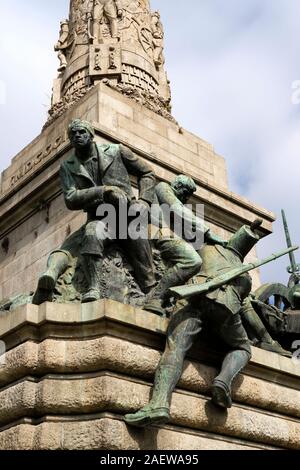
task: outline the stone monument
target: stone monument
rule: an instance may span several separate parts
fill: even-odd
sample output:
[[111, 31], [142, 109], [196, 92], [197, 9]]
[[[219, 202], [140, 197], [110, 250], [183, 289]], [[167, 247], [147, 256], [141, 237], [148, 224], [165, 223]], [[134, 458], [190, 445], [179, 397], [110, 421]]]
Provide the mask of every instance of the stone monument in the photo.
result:
[[[54, 80], [52, 102], [48, 118], [40, 135], [18, 154], [0, 177], [0, 335], [2, 358], [0, 369], [0, 449], [190, 449], [300, 449], [299, 396], [300, 370], [297, 362], [281, 355], [251, 346], [252, 358], [232, 385], [232, 408], [225, 410], [211, 403], [211, 385], [224, 355], [223, 347], [209, 337], [194, 345], [187, 354], [182, 375], [172, 396], [170, 420], [167, 424], [154, 424], [144, 430], [137, 429], [124, 421], [124, 416], [134, 414], [148, 403], [155, 373], [163, 351], [169, 318], [144, 309], [146, 289], [138, 285], [135, 270], [118, 244], [105, 253], [101, 270], [102, 279], [99, 300], [92, 298], [84, 271], [78, 264], [78, 249], [56, 277], [47, 297], [37, 298], [37, 289], [46, 287], [41, 281], [49, 256], [62, 250], [71, 238], [77, 248], [88, 219], [82, 210], [69, 210], [59, 174], [60, 168], [73, 157], [73, 144], [70, 140], [70, 122], [77, 120], [90, 122], [96, 147], [104, 152], [116, 149], [108, 158], [113, 161], [122, 147], [156, 177], [156, 185], [170, 188], [180, 173], [194, 180], [191, 203], [204, 203], [207, 228], [221, 244], [232, 238], [242, 225], [251, 225], [256, 218], [262, 219], [256, 231], [260, 238], [271, 233], [274, 214], [231, 192], [228, 186], [225, 160], [215, 152], [211, 144], [183, 129], [172, 115], [170, 85], [165, 71], [164, 32], [159, 12], [151, 12], [149, 0], [71, 0], [69, 17], [62, 20], [54, 49], [58, 55], [58, 76]], [[140, 174], [128, 171], [128, 184], [133, 190], [132, 198], [141, 198]], [[162, 278], [164, 271], [159, 254], [154, 249], [153, 260], [156, 282]], [[259, 270], [252, 273], [253, 291], [260, 287]], [[247, 255], [246, 262], [256, 261], [255, 246]], [[88, 303], [82, 302], [88, 291]]]
[[72, 0], [70, 4], [70, 11], [69, 20], [64, 20], [61, 24], [60, 38], [55, 48], [58, 52], [60, 62], [58, 78], [54, 81], [52, 103], [49, 115], [48, 125], [82, 97], [92, 87], [101, 82], [140, 103], [152, 110], [172, 121], [170, 102], [170, 87], [164, 67], [164, 34], [159, 12], [151, 13], [148, 0], [99, 0], [91, 1]]

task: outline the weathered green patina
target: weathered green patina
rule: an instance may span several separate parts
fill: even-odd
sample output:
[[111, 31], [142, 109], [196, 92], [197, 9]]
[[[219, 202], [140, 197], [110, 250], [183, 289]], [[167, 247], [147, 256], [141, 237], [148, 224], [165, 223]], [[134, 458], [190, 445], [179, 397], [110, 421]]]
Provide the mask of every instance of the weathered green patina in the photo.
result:
[[209, 330], [228, 346], [229, 351], [224, 358], [220, 372], [213, 382], [211, 391], [213, 403], [226, 409], [232, 406], [231, 389], [232, 381], [246, 365], [251, 357], [250, 341], [241, 320], [241, 310], [249, 308], [249, 296], [252, 284], [249, 274], [243, 270], [243, 261], [248, 252], [253, 248], [260, 238], [254, 231], [261, 223], [256, 223], [249, 227], [242, 227], [230, 240], [227, 247], [216, 245], [206, 245], [200, 252], [203, 262], [201, 271], [191, 282], [197, 285], [203, 285], [209, 280], [235, 269], [241, 271], [239, 276], [228, 279], [228, 282], [211, 291], [180, 301], [177, 309], [170, 321], [165, 349], [156, 373], [152, 399], [148, 405], [136, 413], [125, 416], [125, 421], [129, 424], [136, 426], [144, 426], [151, 423], [160, 423], [168, 421], [170, 417], [170, 403], [172, 393], [181, 376], [185, 356], [198, 337], [203, 328]]
[[[225, 246], [226, 242], [213, 233], [201, 218], [197, 217], [189, 207], [185, 206], [189, 199], [197, 189], [196, 185], [192, 178], [185, 175], [178, 175], [171, 184], [163, 182], [159, 183], [155, 189], [155, 202], [157, 206], [161, 208], [157, 216], [157, 220], [152, 221], [159, 229], [159, 235], [155, 241], [155, 246], [159, 251], [163, 259], [169, 267], [158, 284], [149, 294], [144, 309], [162, 314], [168, 299], [168, 290], [173, 286], [184, 284], [191, 278], [199, 272], [202, 264], [202, 260], [200, 255], [194, 247], [192, 242], [197, 239], [203, 243], [219, 244]], [[177, 233], [175, 220], [177, 220], [180, 233]]]
[[[81, 264], [85, 275], [87, 286], [82, 296], [82, 302], [91, 302], [101, 298], [99, 273], [102, 273], [104, 252], [111, 243], [113, 237], [109, 234], [105, 237], [99, 237], [99, 233], [105, 233], [106, 229], [102, 217], [97, 215], [97, 210], [101, 204], [111, 204], [117, 209], [127, 211], [134, 206], [135, 210], [140, 212], [147, 211], [154, 198], [155, 175], [149, 166], [132, 153], [130, 149], [120, 144], [99, 145], [94, 142], [94, 130], [90, 123], [84, 121], [76, 120], [69, 125], [68, 134], [74, 150], [67, 160], [61, 164], [60, 175], [65, 201], [68, 209], [76, 211], [81, 210], [87, 212], [87, 222], [82, 229], [81, 233], [80, 250]], [[128, 231], [127, 238], [117, 241], [123, 247], [133, 266], [135, 277], [142, 291], [146, 293], [155, 285], [155, 281], [151, 248], [148, 240], [143, 238], [133, 239]], [[73, 240], [68, 240], [63, 248], [52, 253], [49, 258], [47, 271], [39, 278], [38, 288], [33, 300], [34, 303], [41, 303], [50, 298], [59, 276], [69, 267], [72, 256]], [[137, 177], [139, 189], [139, 200], [134, 199], [130, 178], [130, 174]]]

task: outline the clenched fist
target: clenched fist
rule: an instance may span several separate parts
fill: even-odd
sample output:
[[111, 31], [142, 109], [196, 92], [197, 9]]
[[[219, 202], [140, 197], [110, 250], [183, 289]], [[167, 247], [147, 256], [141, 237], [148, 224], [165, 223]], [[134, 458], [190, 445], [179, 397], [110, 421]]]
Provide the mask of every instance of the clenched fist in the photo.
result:
[[113, 186], [106, 186], [104, 192], [104, 201], [115, 206], [116, 205], [123, 204], [127, 204], [129, 201], [128, 195], [121, 189], [119, 187]]

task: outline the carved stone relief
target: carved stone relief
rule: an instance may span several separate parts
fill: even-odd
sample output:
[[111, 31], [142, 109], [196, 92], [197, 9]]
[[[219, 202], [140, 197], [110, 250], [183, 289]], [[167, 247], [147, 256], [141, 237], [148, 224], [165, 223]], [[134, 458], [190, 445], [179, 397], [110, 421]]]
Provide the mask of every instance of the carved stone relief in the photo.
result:
[[164, 49], [164, 33], [162, 24], [160, 20], [160, 15], [157, 11], [152, 14], [152, 32], [153, 42], [152, 40], [153, 48], [153, 57], [156, 68], [159, 70], [162, 65], [163, 67], [164, 61], [163, 51]]
[[94, 44], [99, 44], [104, 42], [108, 38], [114, 38], [116, 39], [120, 37], [119, 24], [118, 20], [122, 18], [123, 13], [122, 4], [122, 0], [94, 0], [93, 19], [93, 34]]
[[112, 75], [121, 74], [122, 69], [121, 60], [121, 48], [119, 44], [102, 44], [94, 46], [90, 46], [90, 68], [89, 72], [91, 76], [104, 75]]
[[[61, 22], [60, 36], [55, 48], [60, 59], [59, 75], [53, 88], [53, 97], [47, 125], [80, 99], [92, 87], [95, 80], [101, 80], [122, 93], [165, 117], [174, 121], [171, 115], [171, 96], [169, 83], [164, 68], [164, 33], [159, 12], [151, 13], [148, 0], [71, 0], [69, 20]], [[66, 77], [70, 72], [70, 68], [74, 72], [66, 81]], [[86, 61], [81, 60], [86, 57]]]
[[93, 0], [71, 0], [70, 15], [70, 33], [74, 36], [74, 40], [76, 44], [88, 44], [91, 38], [91, 26], [93, 7]]
[[144, 51], [152, 58], [152, 44], [151, 21], [150, 11], [147, 6], [145, 8], [145, 3], [140, 0], [127, 0], [124, 5], [124, 9], [122, 27], [122, 40], [125, 45], [127, 43], [132, 44], [141, 45]]
[[84, 70], [80, 70], [70, 77], [65, 83], [63, 89], [63, 94], [67, 99], [71, 97], [72, 95], [81, 89], [86, 87], [87, 85], [87, 78], [88, 78], [85, 70], [83, 69]]
[[165, 118], [177, 125], [179, 125], [175, 118], [171, 115], [171, 103], [170, 98], [164, 98], [156, 93], [153, 93], [137, 88], [130, 84], [121, 83], [115, 84], [113, 81], [106, 78], [101, 81], [111, 88], [123, 94], [129, 98], [140, 104], [144, 106], [148, 109]]
[[63, 71], [67, 66], [67, 53], [70, 46], [69, 39], [70, 41], [69, 26], [69, 22], [66, 18], [66, 20], [62, 21], [60, 25], [60, 32], [59, 39], [54, 48], [58, 53], [58, 58], [60, 62], [60, 65], [58, 69], [59, 72]]
[[148, 92], [154, 93], [158, 93], [158, 84], [153, 77], [143, 70], [137, 67], [131, 66], [132, 65], [122, 64], [122, 83], [125, 85], [129, 85], [140, 88]]

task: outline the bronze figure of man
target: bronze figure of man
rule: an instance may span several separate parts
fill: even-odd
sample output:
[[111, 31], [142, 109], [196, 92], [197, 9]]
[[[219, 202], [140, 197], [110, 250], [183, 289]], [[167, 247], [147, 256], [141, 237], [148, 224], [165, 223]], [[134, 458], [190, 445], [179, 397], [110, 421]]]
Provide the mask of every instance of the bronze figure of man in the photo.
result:
[[[170, 405], [172, 393], [181, 376], [185, 357], [192, 345], [197, 341], [198, 335], [203, 328], [207, 328], [228, 346], [228, 350], [222, 364], [220, 372], [213, 382], [211, 391], [213, 403], [226, 409], [232, 407], [231, 388], [232, 382], [237, 375], [247, 364], [251, 357], [251, 347], [246, 331], [242, 323], [240, 313], [244, 301], [249, 295], [252, 285], [250, 276], [246, 272], [223, 286], [205, 294], [197, 295], [186, 301], [184, 305], [180, 306], [171, 318], [167, 335], [166, 347], [156, 372], [153, 393], [150, 403], [136, 413], [125, 416], [125, 421], [129, 424], [136, 426], [143, 426], [153, 423], [160, 423], [167, 422], [170, 418]], [[226, 247], [218, 245], [206, 245], [200, 252], [203, 262], [202, 269], [194, 282], [201, 284], [223, 273], [227, 273], [234, 268], [241, 269], [244, 258], [260, 238], [249, 226], [244, 226], [230, 239]]]
[[[188, 280], [199, 272], [202, 264], [201, 257], [193, 245], [193, 238], [197, 237], [201, 244], [205, 243], [225, 245], [227, 242], [223, 240], [211, 231], [209, 227], [203, 223], [202, 218], [198, 217], [193, 213], [192, 209], [185, 205], [196, 190], [197, 188], [193, 179], [185, 175], [178, 175], [171, 184], [163, 182], [157, 184], [155, 188], [155, 202], [161, 208], [156, 218], [159, 220], [152, 220], [153, 226], [157, 225], [159, 228], [159, 235], [154, 242], [162, 257], [171, 266], [166, 271], [157, 286], [149, 293], [144, 309], [160, 314], [164, 314], [164, 307], [168, 298], [168, 289], [177, 285], [185, 284]], [[176, 232], [176, 227], [174, 227], [174, 217], [180, 222], [180, 234]]]
[[[68, 134], [74, 150], [66, 161], [61, 164], [60, 173], [65, 202], [69, 210], [79, 211], [84, 210], [87, 214], [87, 221], [83, 229], [83, 237], [80, 251], [83, 269], [89, 287], [82, 298], [82, 302], [96, 301], [100, 298], [99, 277], [102, 267], [104, 251], [112, 239], [109, 235], [104, 237], [98, 236], [107, 232], [103, 221], [105, 217], [97, 216], [97, 209], [106, 203], [126, 211], [130, 209], [139, 212], [147, 211], [153, 200], [155, 184], [155, 176], [151, 168], [141, 160], [128, 148], [121, 144], [109, 144], [99, 145], [94, 142], [94, 130], [90, 123], [79, 120], [73, 120], [69, 126]], [[125, 250], [134, 270], [135, 277], [142, 291], [147, 294], [155, 284], [155, 280], [151, 248], [148, 239], [142, 238], [133, 239], [128, 231], [125, 238], [117, 241]], [[47, 270], [40, 278], [38, 284], [38, 292], [46, 292], [53, 291], [58, 278], [68, 266], [69, 260], [68, 239], [61, 250], [55, 250], [49, 257]], [[137, 177], [139, 192], [139, 200], [134, 199], [130, 178], [130, 174]], [[73, 240], [70, 236], [70, 247]], [[41, 303], [41, 295], [37, 302]]]

